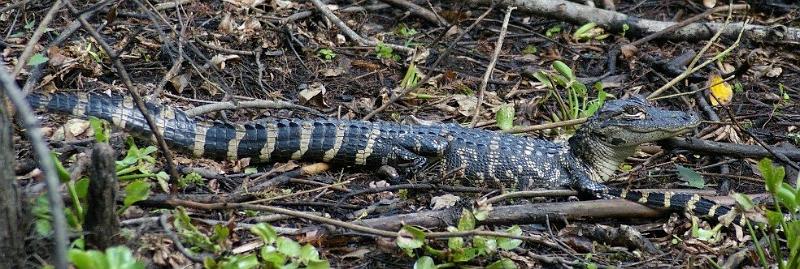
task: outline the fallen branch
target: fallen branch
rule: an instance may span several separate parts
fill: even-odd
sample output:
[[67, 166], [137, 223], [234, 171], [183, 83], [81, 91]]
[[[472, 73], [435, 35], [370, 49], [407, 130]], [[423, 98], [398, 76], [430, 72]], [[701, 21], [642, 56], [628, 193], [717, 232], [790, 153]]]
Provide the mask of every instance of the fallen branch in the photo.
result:
[[[613, 11], [595, 8], [571, 2], [560, 0], [498, 0], [499, 4], [509, 6], [516, 6], [522, 11], [529, 12], [540, 16], [569, 21], [578, 24], [593, 22], [611, 32], [623, 32], [623, 26], [626, 25], [630, 28], [625, 32], [635, 35], [643, 36], [659, 32], [678, 23], [644, 19]], [[800, 42], [800, 29], [781, 25], [770, 26], [754, 25], [750, 24], [745, 26], [744, 22], [730, 24], [722, 33], [724, 37], [735, 38], [744, 26], [744, 38], [752, 41], [769, 42]], [[661, 38], [676, 40], [693, 40], [708, 39], [723, 28], [721, 23], [692, 23], [678, 30], [663, 34]], [[490, 4], [492, 0], [469, 0], [469, 2], [481, 4]]]
[[[662, 140], [659, 144], [668, 148], [678, 148], [690, 150], [694, 152], [699, 152], [713, 154], [719, 154], [745, 158], [762, 158], [772, 156], [768, 150], [760, 146], [718, 142], [692, 138], [681, 139], [677, 138]], [[800, 150], [771, 147], [770, 149], [774, 152], [782, 154], [788, 158], [795, 161], [800, 161]]]
[[416, 4], [406, 0], [380, 0], [383, 2], [389, 3], [389, 4], [405, 8], [411, 13], [416, 15], [436, 25], [443, 26], [448, 26], [448, 23], [436, 13]]

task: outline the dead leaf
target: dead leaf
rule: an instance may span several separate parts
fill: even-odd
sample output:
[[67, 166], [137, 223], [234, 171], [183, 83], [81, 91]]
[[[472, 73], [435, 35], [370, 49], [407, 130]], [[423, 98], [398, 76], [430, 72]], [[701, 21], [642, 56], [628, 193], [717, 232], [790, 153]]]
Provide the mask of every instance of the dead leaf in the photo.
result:
[[477, 105], [477, 97], [470, 95], [471, 96], [461, 94], [453, 95], [453, 99], [457, 102], [459, 106], [458, 110], [462, 115], [467, 116], [471, 116], [474, 112]]
[[177, 93], [182, 93], [183, 91], [189, 83], [189, 74], [179, 74], [181, 75], [174, 76], [169, 80], [171, 84]]
[[709, 79], [710, 94], [709, 98], [712, 106], [717, 106], [721, 104], [726, 105], [730, 103], [733, 97], [733, 91], [731, 86], [726, 82], [722, 78], [719, 74], [712, 74]]
[[461, 198], [457, 196], [450, 194], [445, 194], [443, 195], [434, 197], [431, 199], [432, 207], [433, 210], [438, 210], [448, 208], [454, 206]]
[[767, 71], [766, 76], [770, 78], [774, 78], [780, 76], [782, 73], [782, 68], [780, 67], [775, 67], [771, 68]]
[[230, 13], [226, 13], [223, 17], [223, 18], [220, 22], [218, 29], [219, 30], [223, 33], [232, 33], [235, 28], [233, 23], [234, 23]]
[[367, 253], [371, 252], [371, 250], [367, 248], [360, 248], [356, 250], [348, 253], [342, 256], [343, 259], [352, 258], [358, 259], [360, 260], [364, 258]]
[[634, 46], [627, 44], [628, 45], [623, 45], [621, 48], [621, 52], [624, 58], [627, 59], [631, 58], [631, 57], [635, 56], [638, 51], [638, 48]]
[[317, 106], [323, 107], [327, 107], [327, 105], [324, 101], [324, 96], [326, 92], [326, 88], [322, 83], [318, 82], [313, 82], [308, 88], [303, 90], [298, 93], [298, 97], [300, 104], [304, 105], [308, 103]]
[[703, 5], [707, 8], [711, 8], [715, 7], [716, 3], [716, 0], [703, 0]]
[[228, 55], [216, 54], [218, 55], [213, 56], [210, 62], [214, 65], [218, 67], [220, 69], [224, 69], [225, 67], [225, 62], [229, 60], [235, 59], [239, 59], [241, 57], [240, 56], [232, 54]]

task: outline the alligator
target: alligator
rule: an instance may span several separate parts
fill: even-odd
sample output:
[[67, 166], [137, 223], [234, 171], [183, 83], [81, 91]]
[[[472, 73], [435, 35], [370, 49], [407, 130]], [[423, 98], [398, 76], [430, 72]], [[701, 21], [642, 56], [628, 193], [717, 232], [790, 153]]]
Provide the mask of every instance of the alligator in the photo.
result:
[[[684, 134], [698, 126], [700, 121], [696, 114], [662, 109], [652, 105], [639, 95], [630, 98], [608, 101], [566, 141], [561, 143], [481, 129], [465, 128], [458, 124], [406, 125], [389, 122], [328, 119], [262, 119], [247, 123], [233, 123], [205, 120], [189, 116], [180, 110], [151, 103], [145, 105], [156, 122], [157, 129], [170, 147], [199, 157], [234, 160], [248, 158], [264, 162], [295, 160], [327, 162], [334, 165], [375, 167], [385, 165], [405, 167], [410, 171], [417, 171], [436, 161], [440, 161], [442, 170], [461, 178], [473, 185], [490, 184], [523, 190], [550, 188], [571, 188], [596, 198], [622, 198], [652, 207], [689, 211], [696, 215], [726, 223], [742, 223], [743, 219], [732, 209], [695, 194], [675, 192], [644, 192], [612, 187], [605, 184], [624, 160], [635, 152], [638, 145]], [[129, 96], [88, 93], [29, 94], [26, 99], [34, 109], [85, 117], [93, 116], [110, 122], [115, 126], [140, 137], [152, 138], [153, 134], [143, 116]]]

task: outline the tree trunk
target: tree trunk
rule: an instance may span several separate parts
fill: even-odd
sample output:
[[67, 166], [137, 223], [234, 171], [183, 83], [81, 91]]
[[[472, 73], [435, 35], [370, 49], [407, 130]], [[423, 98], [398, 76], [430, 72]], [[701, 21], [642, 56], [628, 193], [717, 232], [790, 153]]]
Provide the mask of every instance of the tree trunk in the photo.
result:
[[9, 119], [10, 112], [7, 108], [3, 91], [0, 91], [0, 268], [22, 268], [24, 263], [24, 241], [25, 229], [23, 224], [22, 205], [14, 171], [14, 150], [12, 144], [12, 125]]

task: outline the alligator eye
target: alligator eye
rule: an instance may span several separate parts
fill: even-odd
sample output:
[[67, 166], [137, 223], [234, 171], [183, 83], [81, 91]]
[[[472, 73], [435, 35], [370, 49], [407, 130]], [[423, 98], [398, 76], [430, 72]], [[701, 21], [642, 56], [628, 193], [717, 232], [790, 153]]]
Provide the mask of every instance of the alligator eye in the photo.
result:
[[646, 115], [644, 111], [639, 107], [635, 106], [628, 106], [624, 108], [624, 110], [623, 117], [627, 119], [644, 119]]

